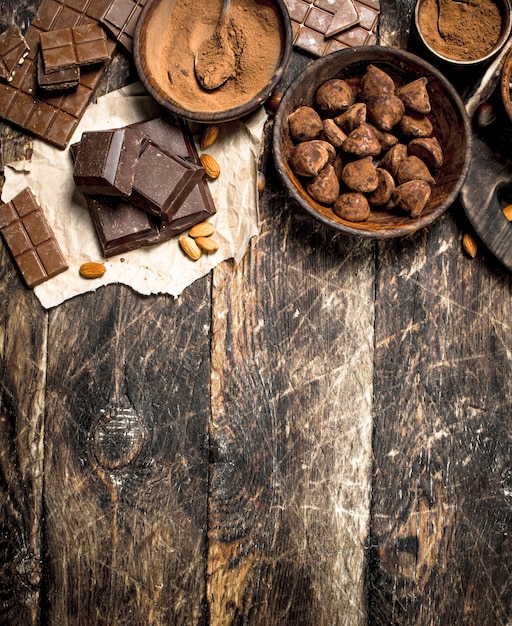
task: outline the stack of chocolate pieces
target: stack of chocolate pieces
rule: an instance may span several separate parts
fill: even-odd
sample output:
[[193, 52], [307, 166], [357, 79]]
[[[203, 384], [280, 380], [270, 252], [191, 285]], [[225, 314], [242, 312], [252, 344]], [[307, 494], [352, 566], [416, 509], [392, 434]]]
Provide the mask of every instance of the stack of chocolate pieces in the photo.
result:
[[76, 187], [85, 195], [103, 253], [106, 258], [125, 252], [165, 241], [213, 215], [216, 211], [192, 138], [185, 123], [159, 117], [123, 128], [105, 131], [91, 131], [83, 134], [80, 142], [72, 146], [74, 161], [73, 175]]

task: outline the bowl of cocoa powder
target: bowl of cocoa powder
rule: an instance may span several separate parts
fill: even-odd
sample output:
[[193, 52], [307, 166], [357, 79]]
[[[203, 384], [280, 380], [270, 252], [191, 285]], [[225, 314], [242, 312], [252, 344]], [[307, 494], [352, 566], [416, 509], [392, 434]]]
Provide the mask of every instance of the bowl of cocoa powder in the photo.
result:
[[433, 62], [440, 62], [451, 67], [457, 66], [466, 67], [487, 62], [501, 50], [510, 35], [512, 26], [510, 0], [418, 0], [415, 8], [414, 23], [416, 33], [420, 43], [432, 58]]
[[459, 193], [469, 170], [472, 146], [471, 124], [461, 98], [453, 86], [439, 69], [416, 55], [396, 48], [381, 46], [362, 46], [338, 51], [310, 63], [291, 83], [280, 102], [273, 124], [273, 154], [277, 172], [295, 204], [327, 227], [351, 235], [381, 239], [409, 235], [433, 223], [452, 205]]
[[[223, 5], [222, 0], [148, 0], [137, 23], [134, 39], [134, 58], [139, 77], [150, 94], [163, 107], [179, 117], [196, 122], [221, 122], [237, 119], [252, 111], [265, 102], [278, 85], [289, 62], [292, 49], [291, 23], [284, 0], [231, 0], [228, 18], [227, 43], [230, 47], [232, 73], [224, 83], [213, 89], [205, 88], [196, 75], [195, 58], [202, 43], [214, 33]], [[222, 54], [215, 62], [223, 63]]]

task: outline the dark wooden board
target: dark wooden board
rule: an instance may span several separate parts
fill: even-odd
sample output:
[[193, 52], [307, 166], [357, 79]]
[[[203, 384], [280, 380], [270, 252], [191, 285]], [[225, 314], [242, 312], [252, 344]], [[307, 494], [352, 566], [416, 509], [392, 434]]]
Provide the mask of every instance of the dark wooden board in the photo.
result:
[[210, 308], [208, 279], [194, 284], [179, 302], [165, 296], [142, 298], [126, 287], [116, 286], [67, 302], [50, 314], [48, 346], [47, 399], [45, 426], [44, 531], [46, 549], [45, 556], [44, 623], [72, 623], [78, 614], [81, 624], [199, 624], [203, 618], [205, 587], [203, 555], [206, 547], [207, 480], [208, 476], [207, 429], [209, 418], [209, 332]]
[[[208, 595], [212, 624], [276, 624], [328, 626], [366, 624], [364, 593], [365, 544], [368, 520], [371, 422], [369, 389], [372, 381], [373, 327], [373, 244], [324, 231], [271, 185], [261, 196], [261, 233], [238, 268], [220, 267], [215, 270], [213, 354], [212, 421], [210, 429], [211, 457], [211, 493], [209, 523]], [[271, 165], [267, 166], [267, 176], [273, 176]]]
[[370, 544], [372, 560], [369, 570], [369, 619], [372, 626], [440, 624], [507, 625], [512, 614], [512, 579], [510, 572], [512, 513], [510, 505], [512, 442], [510, 438], [512, 407], [511, 381], [512, 373], [510, 318], [512, 311], [512, 282], [508, 274], [496, 268], [489, 272], [484, 256], [471, 261], [460, 254], [460, 234], [453, 220], [449, 216], [402, 248], [398, 259], [395, 250], [380, 247], [376, 292], [376, 339], [374, 397], [374, 468]]

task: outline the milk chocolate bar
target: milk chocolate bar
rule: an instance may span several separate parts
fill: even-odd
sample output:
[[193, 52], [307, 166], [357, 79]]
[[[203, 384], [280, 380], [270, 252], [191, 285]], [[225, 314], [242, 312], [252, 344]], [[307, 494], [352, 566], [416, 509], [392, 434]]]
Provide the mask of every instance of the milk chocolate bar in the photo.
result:
[[0, 34], [0, 78], [8, 82], [10, 82], [19, 66], [23, 63], [29, 52], [29, 47], [19, 28], [15, 26], [12, 26]]
[[76, 27], [42, 32], [40, 36], [40, 49], [44, 64], [44, 69], [47, 74], [57, 71], [75, 67], [81, 67], [107, 61], [110, 57], [105, 31], [96, 23], [87, 23]]
[[76, 88], [78, 86], [80, 78], [80, 67], [72, 67], [49, 73], [46, 73], [44, 69], [44, 63], [40, 54], [37, 61], [37, 77], [38, 87], [43, 90], [49, 92], [64, 91]]
[[294, 46], [314, 56], [320, 57], [341, 49], [358, 46], [375, 44], [377, 40], [377, 31], [380, 8], [379, 0], [285, 0], [292, 26], [293, 42]]
[[130, 128], [113, 130], [84, 132], [76, 151], [73, 175], [76, 187], [84, 193], [100, 195], [115, 195], [130, 196], [133, 190], [133, 186], [138, 159], [144, 143], [147, 139], [142, 131]]
[[[98, 22], [110, 4], [110, 0], [42, 0], [36, 15], [26, 31], [24, 37], [30, 49], [27, 58], [17, 71], [12, 81], [8, 84], [0, 82], [0, 117], [61, 149], [66, 147], [95, 92], [103, 75], [106, 63], [91, 66], [83, 69], [78, 86], [74, 90], [45, 96], [38, 92], [37, 71], [37, 59], [40, 35], [50, 30], [78, 26], [83, 23]], [[108, 41], [109, 53], [113, 55], [116, 43]]]
[[204, 167], [188, 161], [178, 155], [167, 151], [150, 140], [139, 157], [135, 169], [132, 193], [129, 198], [132, 203], [164, 220], [170, 220], [177, 209], [192, 189], [204, 177]]
[[100, 22], [129, 52], [133, 52], [133, 41], [137, 23], [142, 10], [145, 5], [147, 0], [112, 0], [109, 7]]
[[9, 202], [0, 205], [0, 231], [9, 248], [27, 286], [32, 288], [68, 269], [66, 262], [54, 235], [51, 227], [47, 221], [42, 209], [31, 190], [27, 187]]

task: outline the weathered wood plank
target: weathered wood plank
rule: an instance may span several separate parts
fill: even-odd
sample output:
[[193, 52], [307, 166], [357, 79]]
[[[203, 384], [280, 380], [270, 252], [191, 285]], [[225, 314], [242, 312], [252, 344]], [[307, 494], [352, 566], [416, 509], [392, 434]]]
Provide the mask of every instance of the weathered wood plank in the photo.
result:
[[208, 599], [212, 626], [232, 624], [359, 625], [366, 624], [364, 589], [364, 545], [368, 534], [373, 336], [373, 244], [326, 232], [309, 217], [298, 213], [277, 185], [271, 163], [267, 169], [268, 186], [261, 201], [261, 233], [238, 268], [225, 264], [215, 270], [212, 396], [211, 450], [208, 573]]
[[510, 437], [512, 408], [512, 280], [488, 258], [481, 257], [471, 261], [460, 253], [460, 231], [450, 214], [432, 228], [405, 242], [399, 248], [380, 246], [376, 298], [375, 413], [374, 449], [375, 463], [372, 504], [372, 545], [374, 558], [370, 572], [370, 622], [376, 626], [464, 624], [468, 626], [507, 626], [512, 618], [512, 510], [510, 506], [512, 442]]
[[45, 624], [204, 624], [206, 524], [208, 455], [207, 450], [207, 425], [209, 417], [209, 323], [210, 319], [209, 278], [195, 283], [178, 301], [164, 296], [142, 298], [125, 287], [112, 286], [65, 303], [51, 313], [49, 322], [45, 477], [44, 488], [45, 526]]
[[6, 249], [3, 245], [0, 250], [0, 491], [0, 623], [24, 626], [38, 623], [41, 574], [41, 517], [43, 461], [43, 433], [45, 414], [45, 400], [46, 316], [35, 296], [24, 287]]

